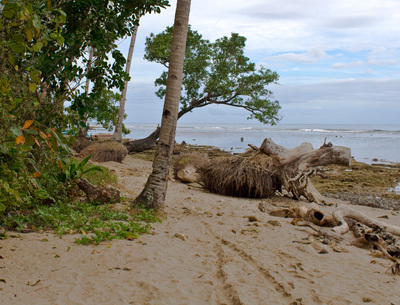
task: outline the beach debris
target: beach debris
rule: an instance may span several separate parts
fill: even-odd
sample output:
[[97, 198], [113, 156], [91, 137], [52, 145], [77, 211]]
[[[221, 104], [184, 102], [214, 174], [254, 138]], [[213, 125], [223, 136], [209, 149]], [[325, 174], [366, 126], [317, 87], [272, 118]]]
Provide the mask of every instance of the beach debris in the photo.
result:
[[84, 192], [85, 192], [88, 200], [92, 200], [94, 201], [108, 203], [112, 203], [119, 202], [120, 200], [121, 194], [119, 190], [113, 187], [106, 187], [96, 186], [91, 183], [85, 178], [80, 178], [77, 182], [78, 187]]
[[257, 222], [258, 221], [257, 217], [253, 215], [248, 215], [250, 216], [243, 216], [249, 219], [247, 220], [250, 222]]
[[260, 201], [258, 205], [258, 209], [262, 212], [265, 213], [267, 212], [269, 208], [268, 203], [264, 201]]
[[390, 270], [393, 275], [400, 275], [400, 263], [396, 261], [392, 266], [387, 269], [385, 273], [386, 273]]
[[[271, 139], [266, 138], [259, 148], [249, 145], [253, 149], [237, 156], [219, 158], [209, 161], [201, 170], [202, 180], [205, 188], [212, 192], [224, 195], [253, 198], [267, 198], [278, 192], [287, 194], [296, 199], [305, 198], [309, 201], [321, 204], [332, 204], [331, 200], [324, 197], [317, 191], [310, 181], [310, 177], [316, 173], [319, 167], [332, 164], [350, 165], [351, 153], [349, 148], [324, 143], [319, 149], [314, 149], [310, 143], [304, 143], [292, 149], [288, 149], [274, 143]], [[266, 211], [265, 207], [259, 205], [260, 211]]]
[[329, 253], [327, 249], [320, 243], [316, 241], [314, 241], [309, 244], [316, 250], [318, 254], [325, 254]]
[[36, 282], [32, 283], [29, 281], [27, 283], [28, 286], [35, 286], [42, 280], [38, 279]]
[[80, 152], [80, 156], [85, 157], [93, 155], [90, 160], [100, 162], [109, 162], [107, 161], [121, 162], [127, 156], [128, 152], [127, 148], [121, 143], [116, 141], [105, 141], [103, 142], [98, 142], [85, 148]]
[[187, 240], [187, 236], [186, 236], [183, 234], [179, 233], [175, 233], [174, 236], [175, 237], [180, 239], [184, 241]]
[[158, 126], [154, 132], [147, 137], [146, 138], [129, 141], [123, 143], [127, 149], [129, 153], [140, 152], [147, 150], [155, 149], [157, 145], [157, 140], [159, 137], [160, 131], [160, 127]]
[[350, 251], [349, 249], [343, 246], [339, 245], [336, 245], [332, 247], [332, 250], [339, 253], [349, 253]]
[[305, 218], [308, 211], [308, 209], [304, 206], [296, 206], [294, 207], [284, 208], [280, 209], [276, 209], [269, 212], [271, 216], [287, 218], [293, 218], [297, 219], [298, 218], [303, 219]]
[[200, 169], [209, 161], [207, 157], [198, 153], [181, 153], [174, 162], [172, 166], [175, 179], [179, 179], [181, 181], [185, 183], [193, 183], [201, 181]]
[[267, 223], [273, 226], [282, 227], [282, 225], [279, 221], [275, 220], [271, 220], [267, 221]]
[[339, 204], [335, 210], [334, 208], [333, 216], [339, 225], [333, 228], [332, 230], [338, 233], [343, 234], [349, 231], [349, 224], [345, 221], [344, 217], [350, 218], [355, 220], [371, 228], [379, 228], [382, 230], [397, 236], [400, 236], [400, 227], [385, 223], [381, 221], [372, 218], [348, 206], [343, 204]]
[[[333, 227], [337, 225], [338, 223], [334, 218], [332, 215], [326, 214], [324, 213], [318, 209], [313, 208], [308, 210], [303, 218], [307, 221], [308, 221], [318, 226], [325, 227]], [[302, 218], [301, 215], [300, 218]]]

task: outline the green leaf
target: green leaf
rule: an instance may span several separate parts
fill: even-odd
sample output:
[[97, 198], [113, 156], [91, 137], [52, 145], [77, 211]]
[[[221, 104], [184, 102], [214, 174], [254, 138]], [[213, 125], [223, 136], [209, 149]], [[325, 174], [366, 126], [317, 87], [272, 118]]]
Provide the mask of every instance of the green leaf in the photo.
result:
[[92, 154], [88, 156], [78, 164], [77, 169], [78, 170], [82, 169], [88, 162], [93, 155], [94, 154]]
[[50, 197], [46, 190], [42, 189], [36, 189], [34, 192], [35, 197], [36, 197], [42, 200], [49, 198], [50, 198]]
[[65, 40], [63, 36], [59, 35], [57, 38], [57, 44], [60, 46], [64, 44]]
[[14, 65], [15, 61], [13, 54], [10, 53], [8, 56], [8, 62], [12, 65]]
[[43, 43], [39, 41], [40, 42], [38, 42], [32, 47], [35, 52], [39, 52], [42, 47], [43, 47]]
[[34, 68], [32, 68], [30, 72], [30, 76], [33, 82], [38, 83], [36, 84], [40, 83], [40, 78], [41, 72], [37, 70]]
[[16, 6], [13, 4], [6, 4], [4, 8], [2, 13], [4, 17], [11, 19], [15, 14], [16, 12], [16, 8], [15, 10]]
[[25, 45], [23, 43], [15, 41], [11, 41], [9, 42], [8, 43], [8, 44], [12, 51], [16, 53], [22, 53], [24, 51], [25, 47]]
[[0, 203], [0, 212], [6, 211], [5, 210], [6, 208], [4, 204]]
[[12, 133], [16, 136], [21, 136], [22, 134], [22, 130], [18, 127], [12, 127], [11, 129]]
[[37, 84], [33, 83], [29, 83], [29, 92], [33, 93], [36, 92], [37, 86]]

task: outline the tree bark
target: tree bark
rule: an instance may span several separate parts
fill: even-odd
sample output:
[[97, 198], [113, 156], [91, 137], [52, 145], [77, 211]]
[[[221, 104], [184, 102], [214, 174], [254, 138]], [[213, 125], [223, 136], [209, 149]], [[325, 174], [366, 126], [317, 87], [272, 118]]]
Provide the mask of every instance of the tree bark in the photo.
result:
[[163, 209], [167, 187], [168, 176], [171, 157], [174, 145], [176, 129], [180, 100], [181, 89], [183, 77], [183, 69], [189, 18], [191, 0], [178, 0], [175, 15], [174, 28], [171, 45], [171, 51], [165, 99], [160, 132], [160, 136], [155, 157], [153, 164], [153, 170], [147, 181], [145, 187], [134, 203], [138, 205], [144, 205], [148, 208], [153, 208], [157, 210]]
[[[125, 113], [125, 107], [128, 84], [128, 81], [125, 81], [124, 86], [124, 88], [121, 94], [120, 106], [119, 109], [117, 122], [115, 126], [115, 129], [113, 135], [113, 139], [117, 141], [121, 141], [122, 139], [122, 130], [123, 120]], [[128, 54], [125, 72], [129, 75], [134, 49], [137, 34], [138, 26], [139, 25], [135, 26], [135, 27], [131, 37], [130, 46]]]

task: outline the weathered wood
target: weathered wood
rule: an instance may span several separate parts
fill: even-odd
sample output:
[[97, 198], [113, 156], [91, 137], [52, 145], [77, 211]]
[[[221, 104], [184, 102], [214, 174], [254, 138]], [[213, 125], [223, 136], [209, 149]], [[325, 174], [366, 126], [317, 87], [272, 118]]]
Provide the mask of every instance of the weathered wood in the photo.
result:
[[128, 150], [129, 153], [140, 152], [147, 150], [154, 149], [156, 148], [157, 144], [157, 139], [159, 138], [160, 132], [160, 127], [156, 127], [158, 128], [151, 134], [147, 137], [143, 139], [133, 140], [134, 141], [125, 142], [124, 144]]
[[88, 200], [91, 200], [104, 203], [112, 203], [119, 202], [120, 200], [120, 191], [114, 188], [108, 188], [104, 187], [96, 186], [90, 183], [87, 179], [83, 178], [82, 178], [77, 181], [78, 188], [79, 187], [86, 195]]
[[369, 227], [374, 228], [379, 228], [387, 232], [400, 237], [400, 227], [385, 223], [381, 221], [372, 218], [356, 210], [344, 205], [340, 204], [333, 212], [333, 216], [339, 224], [339, 226], [333, 228], [332, 230], [338, 233], [343, 234], [349, 231], [349, 226], [343, 217], [347, 217], [353, 219]]
[[280, 176], [284, 178], [283, 188], [293, 195], [294, 199], [303, 196], [308, 200], [319, 204], [332, 204], [332, 202], [317, 191], [310, 181], [310, 177], [315, 174], [318, 168], [330, 164], [337, 164], [349, 166], [351, 158], [351, 152], [350, 148], [339, 146], [334, 146], [330, 143], [324, 144], [318, 149], [314, 149], [310, 143], [304, 143], [292, 149], [288, 149], [275, 143], [270, 138], [266, 138], [263, 142], [259, 149], [268, 155], [275, 156], [279, 160], [281, 165], [277, 170]]
[[264, 139], [259, 149], [260, 150], [268, 155], [273, 155], [278, 156], [282, 163], [286, 163], [292, 159], [310, 152], [314, 150], [313, 149], [312, 144], [308, 143], [305, 142], [298, 146], [294, 148], [290, 149], [286, 148], [275, 143], [272, 139], [268, 138]]

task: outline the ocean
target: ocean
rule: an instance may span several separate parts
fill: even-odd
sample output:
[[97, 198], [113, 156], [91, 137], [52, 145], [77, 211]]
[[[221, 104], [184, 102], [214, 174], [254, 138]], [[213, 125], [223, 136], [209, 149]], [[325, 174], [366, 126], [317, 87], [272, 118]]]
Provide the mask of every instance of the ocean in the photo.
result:
[[[370, 164], [375, 163], [395, 162], [400, 164], [400, 125], [309, 125], [279, 124], [275, 126], [270, 126], [258, 124], [191, 124], [178, 122], [176, 137], [178, 143], [184, 141], [189, 144], [214, 146], [226, 151], [230, 151], [238, 153], [243, 152], [247, 149], [249, 143], [259, 147], [265, 138], [270, 138], [276, 143], [287, 148], [292, 148], [304, 142], [310, 142], [314, 148], [320, 147], [326, 139], [326, 143], [330, 142], [334, 145], [350, 147], [354, 158], [358, 161]], [[146, 137], [156, 129], [156, 124], [124, 123], [132, 132], [125, 138], [138, 139]]]

